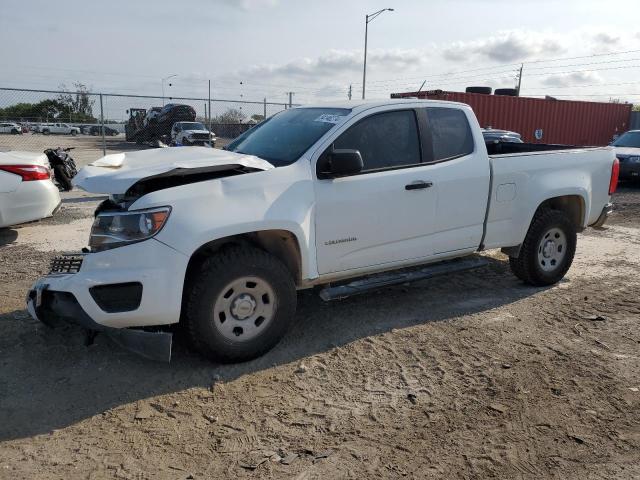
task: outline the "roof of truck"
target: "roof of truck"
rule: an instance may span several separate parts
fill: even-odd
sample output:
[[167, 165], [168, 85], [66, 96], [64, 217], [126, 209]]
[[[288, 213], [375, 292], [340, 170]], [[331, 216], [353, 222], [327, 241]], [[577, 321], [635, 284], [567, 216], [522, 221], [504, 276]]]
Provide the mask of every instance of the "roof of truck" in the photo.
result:
[[467, 106], [464, 103], [439, 100], [428, 100], [413, 98], [400, 98], [398, 99], [374, 100], [359, 100], [326, 102], [309, 105], [302, 105], [296, 108], [345, 108], [355, 110], [360, 110], [382, 106], [422, 103], [427, 104], [443, 104], [443, 103], [462, 106]]

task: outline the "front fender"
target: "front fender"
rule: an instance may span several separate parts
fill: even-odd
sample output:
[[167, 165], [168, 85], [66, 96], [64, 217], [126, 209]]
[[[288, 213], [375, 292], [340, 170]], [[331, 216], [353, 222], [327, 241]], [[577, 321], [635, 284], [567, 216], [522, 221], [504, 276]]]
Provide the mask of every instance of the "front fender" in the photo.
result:
[[226, 237], [267, 230], [285, 230], [294, 234], [300, 248], [302, 276], [307, 279], [310, 272], [315, 272], [315, 245], [313, 240], [314, 189], [307, 162], [298, 162], [291, 166], [194, 183], [153, 192], [140, 198], [130, 208], [138, 209], [169, 205], [172, 209], [169, 220], [163, 229], [155, 238], [189, 257], [203, 245]]

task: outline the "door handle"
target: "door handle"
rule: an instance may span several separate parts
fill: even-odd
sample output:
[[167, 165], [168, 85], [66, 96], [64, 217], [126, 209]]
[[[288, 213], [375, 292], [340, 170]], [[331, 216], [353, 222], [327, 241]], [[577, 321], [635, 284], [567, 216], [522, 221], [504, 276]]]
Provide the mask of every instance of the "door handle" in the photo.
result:
[[429, 181], [415, 181], [415, 182], [405, 185], [405, 190], [413, 190], [424, 189], [429, 188], [433, 186], [433, 182]]

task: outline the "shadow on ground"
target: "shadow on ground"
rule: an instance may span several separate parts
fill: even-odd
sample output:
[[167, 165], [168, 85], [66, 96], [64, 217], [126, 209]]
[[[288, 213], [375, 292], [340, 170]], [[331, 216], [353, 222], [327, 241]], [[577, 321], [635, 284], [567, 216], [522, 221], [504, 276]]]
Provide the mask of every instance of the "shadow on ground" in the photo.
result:
[[65, 427], [114, 407], [142, 399], [195, 387], [210, 388], [216, 374], [225, 381], [278, 365], [299, 361], [309, 356], [339, 347], [362, 338], [431, 322], [446, 321], [462, 315], [481, 312], [517, 301], [541, 291], [521, 284], [509, 273], [506, 262], [489, 258], [489, 265], [477, 270], [386, 289], [334, 303], [324, 304], [312, 290], [300, 293], [296, 325], [276, 348], [261, 358], [243, 364], [227, 365], [212, 364], [191, 353], [180, 339], [175, 342], [172, 364], [153, 363], [115, 347], [107, 338], [98, 336], [94, 345], [85, 347], [83, 332], [74, 326], [54, 331], [31, 319], [23, 309], [0, 316], [4, 331], [0, 339], [0, 411], [4, 417], [0, 424], [0, 440], [27, 437]]

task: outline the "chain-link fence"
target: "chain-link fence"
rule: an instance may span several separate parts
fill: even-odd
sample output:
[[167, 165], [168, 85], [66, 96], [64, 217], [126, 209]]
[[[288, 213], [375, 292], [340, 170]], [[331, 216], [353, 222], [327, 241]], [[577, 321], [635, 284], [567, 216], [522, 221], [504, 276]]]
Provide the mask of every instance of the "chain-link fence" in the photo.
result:
[[53, 147], [74, 147], [73, 156], [81, 166], [109, 153], [168, 145], [212, 144], [217, 147], [222, 147], [249, 128], [280, 111], [293, 106], [283, 103], [229, 100], [201, 98], [114, 94], [83, 91], [36, 90], [0, 87], [0, 151], [16, 150], [39, 151]]

